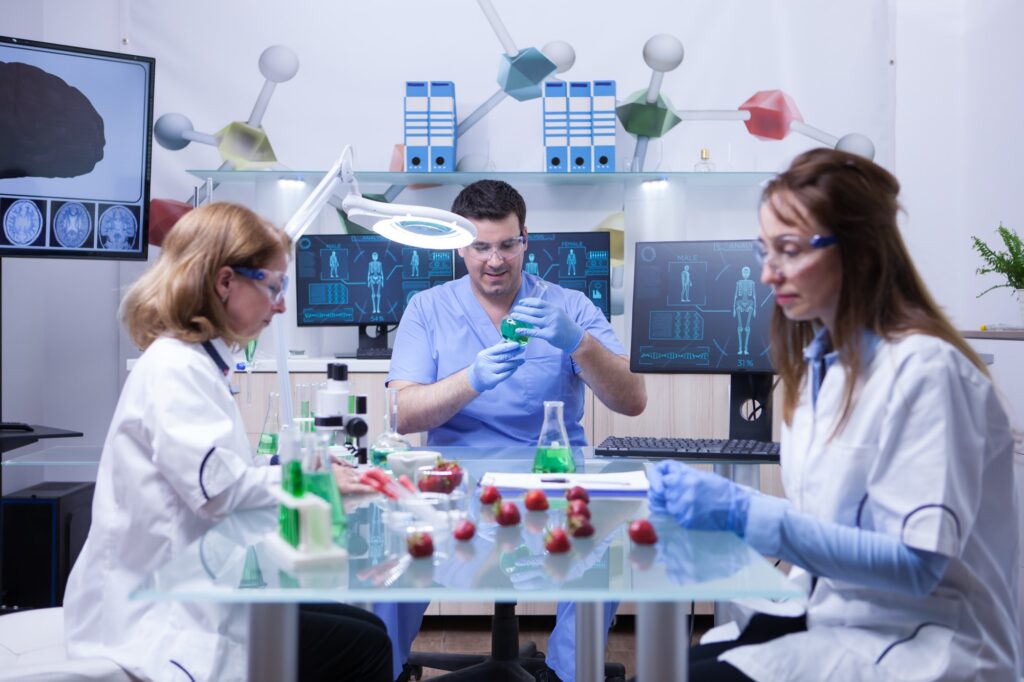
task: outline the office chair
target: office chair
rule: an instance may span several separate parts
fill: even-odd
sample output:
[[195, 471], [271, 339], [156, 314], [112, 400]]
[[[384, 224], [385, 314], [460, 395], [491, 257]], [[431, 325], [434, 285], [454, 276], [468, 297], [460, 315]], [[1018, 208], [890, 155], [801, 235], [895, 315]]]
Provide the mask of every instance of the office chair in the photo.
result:
[[[546, 667], [544, 655], [538, 652], [534, 642], [519, 643], [518, 619], [515, 613], [515, 602], [507, 603], [496, 603], [492, 624], [491, 654], [422, 653], [412, 652], [407, 662], [412, 669], [414, 679], [418, 679], [424, 667], [454, 672], [433, 679], [448, 682], [495, 682], [499, 680], [521, 680], [525, 682], [535, 682], [535, 675]], [[605, 663], [605, 682], [625, 682], [625, 667], [618, 663]]]

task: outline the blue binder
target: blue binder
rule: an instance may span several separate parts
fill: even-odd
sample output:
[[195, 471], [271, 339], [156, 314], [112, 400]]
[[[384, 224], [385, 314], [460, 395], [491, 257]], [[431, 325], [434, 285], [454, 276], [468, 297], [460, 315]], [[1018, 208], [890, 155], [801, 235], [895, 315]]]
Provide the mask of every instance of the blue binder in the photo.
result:
[[456, 122], [455, 89], [454, 83], [449, 81], [431, 81], [429, 89], [429, 172], [454, 172], [456, 164]]
[[428, 83], [421, 81], [408, 81], [406, 85], [406, 92], [404, 100], [404, 132], [405, 154], [405, 171], [410, 172], [427, 172], [429, 167], [428, 161], [429, 145], [428, 119], [429, 115]]
[[566, 83], [558, 81], [544, 82], [543, 115], [543, 129], [545, 152], [545, 167], [547, 172], [553, 172], [564, 173], [569, 171], [568, 156], [568, 104]]
[[614, 172], [616, 168], [616, 82], [611, 80], [593, 81], [592, 118], [593, 152], [593, 172]]
[[592, 99], [590, 82], [574, 82], [569, 84], [569, 116], [570, 172], [591, 172], [593, 147], [592, 134]]

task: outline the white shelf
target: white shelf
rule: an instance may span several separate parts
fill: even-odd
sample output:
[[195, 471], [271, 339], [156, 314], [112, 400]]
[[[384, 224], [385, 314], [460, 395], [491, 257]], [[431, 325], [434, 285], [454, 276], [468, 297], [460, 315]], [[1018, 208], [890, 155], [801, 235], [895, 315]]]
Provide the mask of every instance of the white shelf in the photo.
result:
[[[537, 172], [495, 172], [410, 173], [396, 172], [365, 171], [356, 173], [356, 178], [363, 185], [467, 185], [482, 179], [500, 179], [515, 185], [598, 185], [625, 186], [647, 182], [668, 181], [696, 187], [750, 187], [770, 179], [775, 174], [766, 172], [684, 172], [555, 173]], [[282, 180], [315, 183], [322, 179], [326, 170], [210, 170], [194, 169], [187, 172], [200, 179], [209, 178], [218, 183], [226, 183]]]

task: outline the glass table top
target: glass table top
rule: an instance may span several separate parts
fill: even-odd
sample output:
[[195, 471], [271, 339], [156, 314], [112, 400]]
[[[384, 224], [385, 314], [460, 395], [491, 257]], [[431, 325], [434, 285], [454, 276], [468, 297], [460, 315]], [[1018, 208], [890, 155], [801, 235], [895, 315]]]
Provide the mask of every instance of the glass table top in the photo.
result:
[[[98, 464], [103, 446], [50, 446], [49, 447], [39, 451], [24, 455], [18, 455], [16, 450], [6, 454], [2, 461], [2, 466], [37, 466]], [[531, 459], [535, 449], [531, 446], [467, 447], [463, 446], [425, 446], [417, 449], [441, 452], [450, 459], [483, 460], [500, 459]], [[577, 462], [587, 461], [589, 466], [608, 466], [615, 462], [619, 462], [614, 466], [623, 466], [632, 461], [642, 466], [647, 460], [635, 458], [595, 458], [593, 446], [572, 448]], [[749, 468], [755, 469], [761, 465], [744, 462], [739, 455], [735, 461], [722, 460], [720, 454], [717, 459], [706, 462], [717, 464], [733, 464], [739, 469]], [[687, 460], [692, 463], [700, 463], [700, 460]]]
[[103, 446], [79, 446], [55, 446], [24, 455], [17, 455], [17, 451], [4, 457], [1, 464], [6, 467], [13, 467], [63, 465], [80, 465], [87, 464], [98, 465]]
[[[468, 542], [455, 541], [448, 526], [424, 527], [381, 496], [347, 497], [348, 525], [344, 540], [349, 557], [333, 569], [284, 570], [266, 544], [267, 535], [276, 532], [276, 508], [236, 512], [213, 527], [155, 573], [132, 594], [133, 598], [223, 602], [408, 601], [666, 601], [717, 600], [755, 596], [781, 599], [799, 594], [768, 562], [731, 533], [685, 531], [670, 518], [649, 514], [646, 497], [593, 496], [589, 504], [595, 533], [591, 538], [572, 538], [569, 553], [551, 555], [544, 551], [544, 531], [566, 523], [566, 501], [555, 493], [549, 495], [550, 509], [544, 513], [524, 510], [522, 491], [505, 491], [505, 501], [513, 501], [521, 511], [522, 523], [508, 527], [498, 526], [491, 508], [478, 502], [477, 480], [486, 472], [529, 472], [533, 459], [460, 458], [467, 490], [454, 516], [465, 516], [477, 524], [476, 536]], [[578, 471], [587, 473], [636, 471], [645, 467], [645, 461], [577, 459]], [[654, 546], [635, 546], [626, 535], [629, 521], [650, 516], [659, 538]], [[414, 529], [431, 531], [435, 553], [429, 558], [411, 559], [406, 547], [406, 534]]]

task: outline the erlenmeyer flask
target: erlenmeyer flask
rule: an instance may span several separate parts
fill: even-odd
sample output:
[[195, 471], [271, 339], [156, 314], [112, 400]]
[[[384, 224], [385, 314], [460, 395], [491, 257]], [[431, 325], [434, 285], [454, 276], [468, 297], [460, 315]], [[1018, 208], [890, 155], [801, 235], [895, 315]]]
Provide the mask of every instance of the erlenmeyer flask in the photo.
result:
[[576, 469], [563, 419], [563, 409], [564, 405], [562, 401], [544, 401], [544, 419], [537, 446], [533, 468], [533, 473], [573, 473]]
[[268, 405], [262, 426], [257, 448], [257, 454], [262, 455], [271, 455], [278, 454], [279, 448], [279, 432], [280, 426], [279, 403], [279, 394], [275, 392], [271, 392], [268, 396]]
[[392, 452], [408, 451], [412, 446], [406, 439], [397, 432], [398, 390], [394, 388], [385, 388], [386, 410], [384, 424], [384, 430], [369, 448], [370, 462], [373, 466], [387, 468], [387, 456]]

